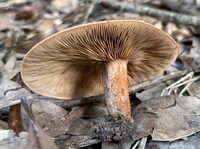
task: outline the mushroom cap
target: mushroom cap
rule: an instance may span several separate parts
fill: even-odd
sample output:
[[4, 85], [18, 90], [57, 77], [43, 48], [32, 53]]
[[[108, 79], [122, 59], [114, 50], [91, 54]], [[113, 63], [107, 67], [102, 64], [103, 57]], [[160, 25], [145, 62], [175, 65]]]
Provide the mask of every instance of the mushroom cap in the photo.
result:
[[128, 84], [132, 85], [151, 79], [162, 72], [169, 67], [169, 66], [176, 58], [179, 52], [179, 47], [175, 41], [165, 33], [152, 25], [142, 21], [132, 20], [117, 20], [113, 21], [105, 21], [85, 24], [70, 28], [55, 34], [47, 38], [36, 45], [27, 53], [23, 60], [21, 68], [21, 75], [24, 82], [31, 90], [46, 96], [61, 99], [70, 99], [76, 97], [87, 97], [101, 94], [104, 90], [104, 79], [106, 71], [106, 64], [116, 59], [120, 59], [127, 60]]

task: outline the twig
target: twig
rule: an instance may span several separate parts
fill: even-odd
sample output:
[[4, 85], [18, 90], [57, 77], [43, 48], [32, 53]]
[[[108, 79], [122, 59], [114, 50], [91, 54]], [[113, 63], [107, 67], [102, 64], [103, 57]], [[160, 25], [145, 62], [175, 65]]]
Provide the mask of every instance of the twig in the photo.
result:
[[182, 13], [186, 13], [191, 15], [198, 14], [198, 12], [196, 10], [196, 6], [195, 4], [191, 5], [192, 4], [188, 5], [186, 3], [186, 6], [184, 1], [175, 0], [177, 1], [173, 0], [161, 0], [159, 1], [173, 11]]
[[141, 140], [140, 144], [139, 145], [138, 149], [145, 149], [145, 148], [147, 141], [147, 137], [143, 137]]
[[185, 76], [181, 78], [177, 81], [174, 83], [170, 85], [162, 91], [161, 96], [165, 95], [165, 92], [168, 91], [168, 94], [166, 95], [170, 95], [171, 92], [173, 87], [176, 87], [174, 86], [178, 85], [189, 78], [190, 79], [193, 77], [194, 73], [195, 72], [191, 72], [189, 73]]
[[129, 94], [133, 94], [141, 90], [143, 90], [154, 86], [159, 84], [159, 83], [167, 81], [173, 79], [181, 77], [187, 74], [188, 72], [188, 70], [184, 70], [186, 71], [179, 72], [173, 73], [175, 74], [170, 74], [162, 76], [152, 80], [146, 81], [137, 85], [129, 87]]
[[190, 25], [195, 26], [199, 26], [200, 24], [200, 18], [190, 15], [186, 15], [184, 14], [171, 12], [154, 8], [147, 6], [137, 5], [133, 3], [121, 2], [106, 1], [102, 1], [98, 4], [100, 4], [103, 6], [112, 8], [118, 10], [123, 10], [132, 12], [137, 13], [141, 15], [148, 15], [156, 18], [160, 20], [165, 22], [170, 21], [179, 24], [187, 25], [190, 26]]
[[186, 85], [181, 91], [178, 96], [181, 96], [192, 83], [200, 79], [200, 76], [194, 77], [193, 79], [194, 73], [195, 72], [191, 72], [189, 73], [185, 76], [179, 80], [169, 86], [165, 89], [163, 91], [161, 94], [161, 96], [165, 95], [166, 90], [168, 92], [167, 95], [170, 95], [172, 91], [181, 86]]
[[[173, 79], [181, 77], [189, 73], [189, 71], [187, 70], [179, 72], [178, 72], [159, 77], [153, 80], [146, 81], [137, 85], [136, 85], [129, 87], [129, 94], [131, 95], [137, 92], [154, 86], [159, 84], [159, 83], [167, 81]], [[71, 108], [76, 106], [80, 106], [92, 104], [97, 103], [103, 103], [104, 101], [104, 94], [96, 96], [95, 96], [83, 98], [76, 98], [69, 100], [62, 101], [60, 100], [62, 102], [57, 102], [61, 107], [66, 108]], [[42, 96], [35, 96], [37, 95], [33, 96], [38, 99], [46, 99], [55, 100], [55, 98], [50, 98]], [[199, 68], [198, 70], [195, 70], [195, 72], [200, 72]]]

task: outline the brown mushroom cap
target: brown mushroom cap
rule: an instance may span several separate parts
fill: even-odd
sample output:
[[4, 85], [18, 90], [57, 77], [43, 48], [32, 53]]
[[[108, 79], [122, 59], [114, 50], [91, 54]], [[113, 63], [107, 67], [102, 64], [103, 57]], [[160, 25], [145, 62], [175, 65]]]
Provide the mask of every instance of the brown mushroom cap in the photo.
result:
[[175, 60], [179, 51], [179, 48], [175, 41], [165, 33], [152, 25], [141, 21], [131, 20], [117, 20], [113, 21], [108, 21], [93, 23], [91, 23], [70, 28], [51, 36], [42, 41], [32, 48], [24, 58], [21, 69], [22, 79], [27, 86], [34, 91], [43, 95], [60, 99], [68, 99], [79, 96], [84, 97], [97, 95], [103, 93], [104, 89], [104, 85], [105, 65], [112, 60], [119, 59], [127, 60], [128, 79], [129, 85], [133, 85], [142, 82], [146, 80], [151, 79], [168, 68], [171, 63]]

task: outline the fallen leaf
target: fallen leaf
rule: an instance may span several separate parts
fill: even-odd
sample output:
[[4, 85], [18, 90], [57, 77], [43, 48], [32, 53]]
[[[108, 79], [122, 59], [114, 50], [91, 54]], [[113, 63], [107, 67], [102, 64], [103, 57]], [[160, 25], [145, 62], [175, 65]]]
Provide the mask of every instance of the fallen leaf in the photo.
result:
[[147, 144], [146, 149], [199, 149], [200, 147], [200, 133], [198, 133], [196, 134], [191, 136], [184, 139], [180, 139], [175, 141], [169, 142], [152, 141], [151, 141]]
[[22, 53], [25, 54], [35, 45], [41, 41], [43, 38], [44, 40], [44, 37], [42, 33], [40, 33], [31, 38], [24, 41], [22, 42], [24, 43], [19, 43], [13, 46], [13, 48], [15, 51], [16, 52]]
[[167, 97], [160, 97], [156, 99], [152, 100], [149, 100], [142, 103], [135, 109], [133, 109], [133, 115], [135, 122], [135, 127], [131, 135], [134, 140], [146, 136], [150, 135], [152, 136], [152, 140], [163, 141], [171, 141], [186, 137], [200, 131], [200, 116], [199, 112], [200, 106], [200, 101], [198, 98], [194, 97], [185, 96], [181, 97], [165, 96]]
[[59, 120], [55, 121], [54, 121], [45, 127], [44, 130], [48, 134], [53, 137], [54, 137], [65, 134], [68, 130], [73, 122], [74, 121], [80, 117], [83, 113], [85, 109], [85, 107], [74, 107], [70, 113], [64, 117]]
[[[65, 132], [65, 136], [67, 136], [67, 138], [65, 140], [65, 144], [70, 147], [75, 148], [85, 147], [87, 146], [101, 142], [101, 141], [102, 140], [95, 136], [97, 135], [92, 131], [92, 129], [94, 126], [94, 125], [102, 122], [106, 120], [103, 118], [96, 119], [96, 123], [94, 120], [95, 119], [86, 119], [80, 118], [73, 121], [70, 128]], [[61, 140], [61, 136], [57, 136], [58, 141]]]
[[190, 96], [194, 96], [198, 98], [200, 98], [200, 84], [196, 82], [193, 82], [187, 89], [188, 93], [189, 91]]
[[57, 0], [53, 0], [51, 4], [53, 7], [63, 13], [68, 14], [77, 9], [79, 3], [78, 0], [61, 0], [63, 1]]
[[7, 61], [7, 62], [2, 69], [2, 77], [9, 79], [11, 79], [15, 76], [20, 72], [21, 61], [16, 61], [16, 59], [17, 58], [13, 57], [8, 60], [10, 61]]
[[163, 90], [164, 89], [168, 86], [164, 83], [161, 83], [157, 85], [148, 89], [147, 89], [140, 93], [136, 93], [136, 97], [140, 99], [142, 101], [144, 101], [154, 99], [157, 97], [161, 97], [160, 96]]
[[48, 29], [43, 32], [37, 33], [32, 33], [31, 37], [21, 43], [19, 43], [14, 46], [13, 45], [13, 49], [17, 52], [25, 54], [34, 46], [42, 40], [47, 37], [51, 35], [57, 31], [53, 25], [52, 27]]
[[34, 116], [35, 117], [35, 121], [37, 122], [39, 126], [43, 128], [44, 127], [55, 121], [57, 121], [62, 118], [66, 116], [68, 113], [67, 111], [59, 106], [58, 106], [55, 104], [54, 103], [42, 100], [32, 100], [28, 102], [31, 103], [31, 109]]
[[21, 99], [22, 104], [25, 110], [26, 111], [30, 121], [29, 122], [29, 129], [27, 141], [27, 149], [57, 149], [57, 146], [55, 144], [47, 135], [35, 121], [31, 111], [29, 108], [27, 103], [26, 100], [25, 96], [24, 95]]
[[174, 34], [174, 31], [175, 33], [178, 29], [177, 25], [176, 25], [173, 23], [170, 22], [166, 24], [168, 25], [165, 26], [165, 32], [171, 36], [175, 35]]
[[15, 29], [17, 29], [17, 26], [16, 26], [11, 22], [12, 21], [8, 19], [10, 18], [4, 15], [0, 15], [0, 23], [1, 21], [0, 26], [0, 31], [2, 31], [12, 29], [10, 30]]
[[27, 100], [32, 99], [33, 99], [33, 98], [30, 92], [27, 90], [23, 88], [18, 84], [10, 80], [5, 78], [1, 78], [0, 81], [0, 109], [3, 108], [7, 107], [20, 103], [21, 100], [20, 99], [22, 95], [27, 97]]
[[12, 50], [12, 52], [10, 52], [7, 56], [6, 62], [4, 66], [2, 74], [4, 75], [2, 76], [9, 78], [8, 76], [5, 76], [9, 73], [11, 73], [15, 66], [16, 60], [15, 54]]
[[22, 124], [21, 109], [21, 105], [19, 104], [14, 105], [10, 106], [9, 114], [8, 123], [8, 128], [14, 130], [16, 132], [17, 136], [18, 136], [20, 132], [24, 131], [23, 122]]
[[159, 29], [163, 30], [163, 23], [160, 21], [157, 22], [153, 25]]
[[44, 32], [51, 29], [51, 27], [52, 29], [55, 24], [54, 21], [56, 20], [52, 19], [45, 19], [43, 20], [42, 21], [36, 28], [37, 31], [40, 32]]
[[[200, 131], [200, 127], [199, 123], [200, 119], [199, 113], [200, 104], [200, 100], [195, 97], [189, 97], [185, 96], [181, 97], [165, 96], [163, 97], [158, 97], [155, 99], [144, 101], [132, 111], [134, 122], [134, 128], [129, 135], [133, 138], [129, 141], [139, 140], [138, 139], [151, 135], [153, 140], [164, 141], [171, 141], [179, 139], [184, 138], [197, 132]], [[61, 125], [61, 121], [57, 122], [58, 124], [55, 123], [46, 129], [45, 130], [52, 135], [57, 138], [57, 141], [62, 141], [62, 138], [65, 138], [65, 144], [66, 144], [72, 147], [82, 147], [90, 145], [95, 142], [99, 142], [98, 138], [96, 138], [95, 132], [91, 130], [95, 125], [108, 122], [104, 114], [100, 115], [94, 118], [94, 117], [77, 118], [73, 120], [70, 126], [65, 127], [67, 126], [64, 120]]]

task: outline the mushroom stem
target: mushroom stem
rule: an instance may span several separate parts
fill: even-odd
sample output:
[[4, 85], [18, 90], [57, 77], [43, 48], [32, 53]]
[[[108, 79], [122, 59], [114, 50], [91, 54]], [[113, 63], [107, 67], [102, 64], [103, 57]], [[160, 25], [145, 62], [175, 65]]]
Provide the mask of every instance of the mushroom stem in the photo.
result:
[[122, 60], [118, 59], [110, 62], [106, 65], [107, 73], [107, 75], [105, 85], [105, 91], [107, 106], [109, 111], [112, 116], [116, 117], [120, 117], [124, 120], [129, 121], [131, 120], [130, 109], [130, 103], [128, 90], [127, 71], [127, 62], [126, 60]]

